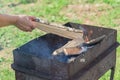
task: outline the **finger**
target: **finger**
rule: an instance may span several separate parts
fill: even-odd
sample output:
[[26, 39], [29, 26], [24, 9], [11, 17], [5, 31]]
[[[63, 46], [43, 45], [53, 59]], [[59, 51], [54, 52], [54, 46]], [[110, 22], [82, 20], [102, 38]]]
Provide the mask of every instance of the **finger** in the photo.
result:
[[26, 26], [22, 24], [17, 24], [19, 25], [16, 25], [20, 30], [28, 32], [29, 30], [31, 32], [33, 30], [30, 26]]
[[31, 28], [34, 29], [36, 28], [36, 26], [34, 22], [35, 21], [31, 21]]
[[21, 30], [27, 32], [29, 31], [27, 30], [22, 27], [16, 26]]
[[26, 24], [27, 25], [32, 29], [36, 28], [34, 21], [28, 20], [25, 22]]
[[36, 17], [32, 16], [28, 16], [30, 20], [35, 21]]
[[24, 28], [28, 31], [32, 31], [33, 29], [29, 26], [24, 26]]
[[27, 31], [28, 30], [32, 30], [36, 28], [32, 25], [34, 24], [30, 24], [26, 26]]

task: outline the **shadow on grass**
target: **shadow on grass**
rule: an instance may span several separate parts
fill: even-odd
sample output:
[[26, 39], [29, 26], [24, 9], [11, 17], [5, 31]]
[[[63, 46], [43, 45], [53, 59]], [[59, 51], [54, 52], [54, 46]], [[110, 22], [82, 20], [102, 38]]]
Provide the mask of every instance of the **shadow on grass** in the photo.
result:
[[20, 3], [25, 4], [27, 4], [37, 2], [37, 0], [20, 0]]
[[0, 45], [0, 51], [3, 50], [3, 49]]

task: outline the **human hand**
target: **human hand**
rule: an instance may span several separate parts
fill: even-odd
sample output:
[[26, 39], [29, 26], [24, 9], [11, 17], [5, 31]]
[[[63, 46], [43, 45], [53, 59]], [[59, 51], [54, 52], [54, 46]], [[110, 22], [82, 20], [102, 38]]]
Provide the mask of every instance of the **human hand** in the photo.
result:
[[23, 31], [30, 32], [35, 28], [35, 24], [34, 23], [35, 17], [23, 15], [19, 15], [16, 17], [16, 21], [14, 25], [19, 28], [19, 29]]

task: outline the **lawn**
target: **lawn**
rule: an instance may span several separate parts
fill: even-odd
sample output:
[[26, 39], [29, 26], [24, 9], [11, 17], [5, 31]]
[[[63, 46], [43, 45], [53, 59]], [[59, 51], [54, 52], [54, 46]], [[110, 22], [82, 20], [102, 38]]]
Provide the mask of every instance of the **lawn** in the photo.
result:
[[[17, 14], [21, 14], [30, 15], [43, 18], [51, 22], [55, 22], [63, 24], [67, 22], [74, 22], [84, 24], [94, 25], [99, 26], [116, 29], [118, 32], [117, 40], [120, 42], [120, 35], [119, 37], [120, 31], [120, 0], [0, 0], [0, 13]], [[33, 32], [29, 33], [23, 32], [19, 30], [14, 26], [8, 26], [10, 27], [5, 27], [0, 29], [0, 52], [0, 80], [15, 80], [14, 76], [14, 72], [11, 68], [10, 66], [13, 61], [12, 54], [12, 50], [26, 43], [31, 40], [44, 34], [46, 33], [36, 29]], [[120, 80], [120, 67], [119, 69], [120, 63], [120, 46], [117, 50], [117, 63], [116, 67], [115, 80]], [[109, 80], [109, 75], [110, 71], [106, 73], [100, 80]]]

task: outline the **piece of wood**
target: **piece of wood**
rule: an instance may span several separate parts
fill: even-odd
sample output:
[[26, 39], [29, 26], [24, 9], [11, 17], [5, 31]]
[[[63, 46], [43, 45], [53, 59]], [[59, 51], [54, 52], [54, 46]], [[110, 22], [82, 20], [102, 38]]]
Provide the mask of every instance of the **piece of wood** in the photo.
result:
[[[65, 55], [78, 55], [81, 54], [82, 52], [85, 52], [87, 49], [86, 47], [91, 47], [91, 46], [95, 46], [97, 44], [100, 43], [100, 41], [102, 41], [106, 36], [105, 35], [102, 35], [103, 36], [98, 37], [87, 42], [84, 42], [84, 40], [74, 39], [74, 40], [70, 41], [62, 47], [56, 50], [53, 52], [53, 55], [59, 55], [59, 54], [64, 52]], [[87, 46], [85, 47], [85, 46]]]
[[[61, 53], [64, 53], [66, 55], [73, 55], [75, 54], [71, 52], [71, 54], [69, 54], [65, 53], [64, 49], [69, 48], [77, 48], [75, 47], [82, 45], [80, 44], [84, 43], [84, 42], [83, 38], [82, 40], [78, 39], [74, 39], [70, 41], [60, 48], [55, 50], [53, 53], [54, 57], [56, 55], [61, 55]], [[79, 49], [81, 48], [77, 49], [77, 51], [81, 50]], [[76, 51], [75, 49], [74, 51]]]
[[53, 25], [45, 24], [39, 22], [35, 22], [36, 25], [38, 29], [39, 29], [48, 33], [52, 33], [57, 35], [71, 39], [77, 39], [75, 38], [83, 39], [83, 35], [82, 30], [79, 32], [69, 31], [64, 28], [61, 27], [61, 28]]

